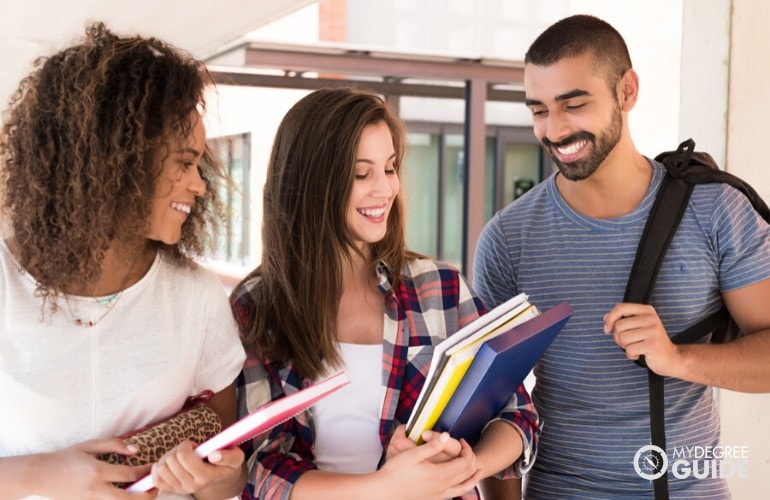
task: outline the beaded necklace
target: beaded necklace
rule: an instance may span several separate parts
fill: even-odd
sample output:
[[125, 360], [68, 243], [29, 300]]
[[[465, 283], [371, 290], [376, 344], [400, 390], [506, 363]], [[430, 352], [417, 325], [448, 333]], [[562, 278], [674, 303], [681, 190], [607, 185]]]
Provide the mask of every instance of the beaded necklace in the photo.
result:
[[107, 297], [99, 298], [92, 298], [94, 302], [105, 307], [105, 310], [103, 314], [94, 320], [85, 320], [77, 316], [78, 309], [76, 306], [73, 311], [69, 298], [65, 297], [65, 301], [69, 314], [70, 318], [75, 325], [90, 328], [95, 326], [105, 318], [116, 306], [123, 294], [123, 290]]
[[94, 320], [88, 320], [78, 317], [78, 307], [73, 308], [67, 295], [64, 295], [66, 306], [71, 320], [75, 325], [90, 328], [94, 327], [99, 323], [115, 308], [122, 297], [125, 290], [132, 275], [135, 266], [140, 256], [136, 255], [133, 259], [127, 273], [119, 287], [120, 291], [108, 296], [99, 298], [94, 297], [90, 297], [93, 302], [104, 307], [105, 311]]

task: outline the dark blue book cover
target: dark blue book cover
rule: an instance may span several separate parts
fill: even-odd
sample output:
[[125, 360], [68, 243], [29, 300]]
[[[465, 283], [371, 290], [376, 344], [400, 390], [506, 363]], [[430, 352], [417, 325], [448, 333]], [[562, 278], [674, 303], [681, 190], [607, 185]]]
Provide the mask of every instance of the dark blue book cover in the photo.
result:
[[520, 325], [516, 326], [483, 344], [479, 350], [447, 405], [433, 428], [437, 431], [447, 431], [455, 438], [464, 438], [471, 444], [475, 444], [484, 426], [502, 409], [571, 316], [573, 311], [570, 305], [565, 301]]

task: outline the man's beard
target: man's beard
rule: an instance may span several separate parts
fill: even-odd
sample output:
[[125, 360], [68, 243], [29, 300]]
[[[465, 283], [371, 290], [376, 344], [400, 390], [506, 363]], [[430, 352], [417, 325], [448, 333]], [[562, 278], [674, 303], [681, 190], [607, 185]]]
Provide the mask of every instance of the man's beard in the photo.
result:
[[[622, 133], [622, 115], [619, 107], [615, 107], [610, 124], [598, 137], [589, 132], [583, 131], [573, 134], [557, 143], [552, 142], [544, 137], [541, 142], [564, 177], [573, 181], [584, 180], [593, 174], [604, 161], [619, 141]], [[560, 161], [554, 151], [555, 147], [563, 147], [580, 140], [587, 140], [590, 144], [591, 149], [588, 155], [576, 161], [565, 163]]]

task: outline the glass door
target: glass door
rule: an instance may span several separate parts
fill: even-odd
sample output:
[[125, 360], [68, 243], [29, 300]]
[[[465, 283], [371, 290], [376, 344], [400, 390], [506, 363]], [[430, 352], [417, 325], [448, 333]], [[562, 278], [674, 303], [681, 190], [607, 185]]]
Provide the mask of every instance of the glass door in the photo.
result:
[[[405, 195], [407, 244], [410, 249], [452, 264], [462, 270], [462, 249], [465, 230], [465, 186], [467, 179], [464, 158], [464, 138], [460, 125], [422, 123], [409, 123], [408, 146], [402, 177], [402, 189]], [[550, 173], [551, 165], [533, 136], [530, 128], [514, 128], [490, 127], [487, 132], [485, 162], [485, 196], [483, 200], [471, 200], [472, 203], [483, 203], [486, 221], [496, 212], [520, 196]]]

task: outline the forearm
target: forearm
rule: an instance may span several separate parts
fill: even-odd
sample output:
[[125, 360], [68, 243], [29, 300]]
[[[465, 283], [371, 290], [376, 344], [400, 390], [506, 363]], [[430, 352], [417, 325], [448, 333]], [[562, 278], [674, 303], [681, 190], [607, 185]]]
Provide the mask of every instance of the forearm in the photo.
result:
[[476, 444], [473, 448], [476, 455], [477, 465], [482, 471], [482, 477], [486, 478], [494, 475], [510, 466], [522, 455], [523, 449], [522, 437], [513, 425], [503, 420], [498, 420], [489, 424]]
[[36, 455], [25, 455], [27, 456], [9, 457], [0, 458], [0, 482], [3, 486], [0, 490], [0, 500], [8, 500], [22, 498], [32, 495], [41, 495], [45, 493], [42, 489], [40, 482], [41, 474], [39, 469], [35, 465]]
[[770, 329], [747, 335], [725, 344], [694, 344], [677, 346], [680, 361], [671, 370], [670, 375], [690, 382], [742, 392], [753, 393], [770, 393]]
[[197, 500], [218, 500], [225, 498], [239, 497], [246, 484], [248, 475], [246, 467], [244, 463], [239, 469], [240, 473], [232, 477], [232, 479], [215, 485], [211, 485], [197, 492], [194, 496]]
[[381, 497], [386, 498], [388, 489], [387, 485], [378, 482], [379, 471], [366, 474], [348, 474], [329, 472], [317, 470], [309, 470], [302, 474], [291, 489], [290, 500], [355, 500], [363, 498], [374, 500]]
[[[508, 440], [512, 439], [509, 431], [513, 431], [515, 435], [515, 439], [507, 451], [510, 453], [506, 460], [510, 460], [508, 464], [492, 466], [498, 468], [494, 473], [504, 469], [519, 459], [523, 451], [523, 441], [521, 436], [517, 430], [510, 424], [503, 421], [492, 422], [482, 438], [485, 441], [483, 446], [487, 446], [486, 441], [491, 441], [489, 450], [482, 451], [477, 449], [477, 457], [480, 452], [484, 454], [493, 454], [498, 452], [493, 448], [497, 445], [496, 440]], [[482, 480], [479, 486], [485, 500], [520, 500], [522, 496], [522, 483], [520, 478], [516, 477], [505, 479], [499, 479], [490, 474]], [[487, 434], [492, 428], [494, 424], [494, 434]], [[496, 435], [498, 432], [506, 434], [501, 437]], [[498, 429], [503, 426], [509, 429]], [[511, 455], [516, 455], [511, 460]], [[484, 457], [478, 460], [485, 460]], [[486, 469], [483, 469], [487, 476]], [[477, 446], [478, 449], [482, 441]]]

